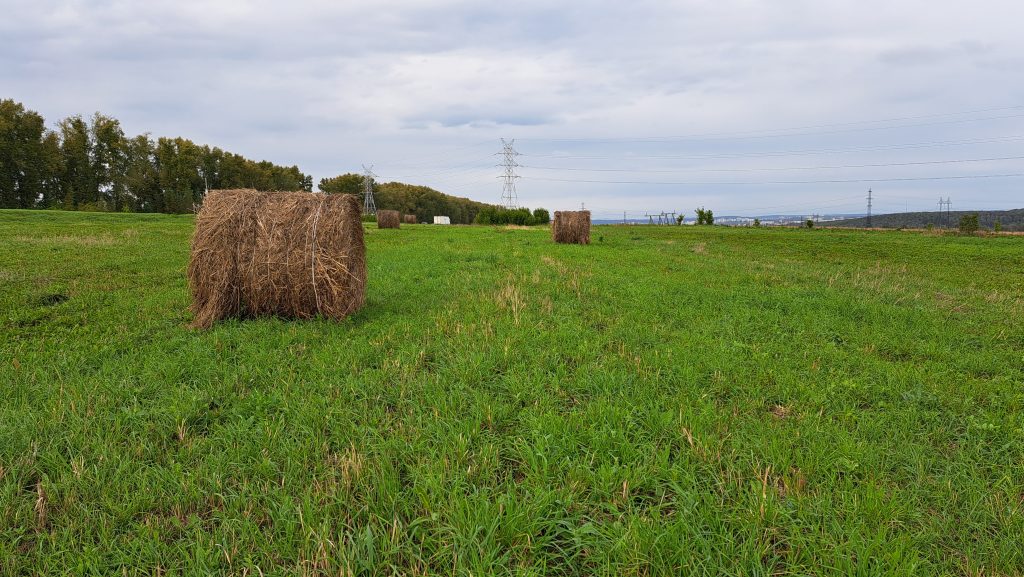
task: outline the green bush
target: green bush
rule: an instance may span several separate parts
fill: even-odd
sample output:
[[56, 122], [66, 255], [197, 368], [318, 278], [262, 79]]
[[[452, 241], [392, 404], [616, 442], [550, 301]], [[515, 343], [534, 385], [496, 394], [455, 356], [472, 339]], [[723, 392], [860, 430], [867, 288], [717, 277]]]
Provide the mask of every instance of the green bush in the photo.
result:
[[811, 219], [807, 219], [805, 222], [805, 227], [809, 229], [813, 228], [814, 226], [814, 221]]
[[979, 218], [977, 213], [967, 214], [960, 217], [959, 228], [960, 232], [966, 234], [973, 234], [979, 230]]
[[538, 224], [547, 224], [550, 220], [550, 216], [547, 210], [542, 208], [538, 208], [531, 213], [530, 209], [524, 207], [513, 209], [509, 209], [498, 207], [485, 206], [479, 210], [474, 220], [475, 224], [496, 225], [513, 225], [528, 226]]

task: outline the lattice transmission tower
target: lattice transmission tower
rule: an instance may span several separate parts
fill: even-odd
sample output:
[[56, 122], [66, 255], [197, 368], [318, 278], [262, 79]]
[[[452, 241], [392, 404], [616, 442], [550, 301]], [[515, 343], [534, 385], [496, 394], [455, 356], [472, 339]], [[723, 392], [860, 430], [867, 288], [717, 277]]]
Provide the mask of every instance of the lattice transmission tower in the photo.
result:
[[363, 184], [364, 186], [364, 206], [363, 213], [369, 215], [376, 215], [376, 208], [373, 196], [373, 183], [376, 176], [372, 171], [372, 165], [369, 167], [363, 164], [364, 172]]
[[871, 189], [869, 189], [867, 199], [867, 205], [866, 228], [872, 228], [872, 208], [873, 194]]
[[520, 154], [513, 149], [514, 139], [506, 141], [503, 137], [501, 140], [503, 149], [500, 154], [502, 158], [502, 164], [500, 165], [504, 170], [504, 174], [498, 177], [503, 179], [502, 200], [502, 204], [505, 208], [514, 209], [518, 207], [518, 203], [515, 180], [521, 177], [515, 174], [515, 169], [520, 166], [515, 159]]

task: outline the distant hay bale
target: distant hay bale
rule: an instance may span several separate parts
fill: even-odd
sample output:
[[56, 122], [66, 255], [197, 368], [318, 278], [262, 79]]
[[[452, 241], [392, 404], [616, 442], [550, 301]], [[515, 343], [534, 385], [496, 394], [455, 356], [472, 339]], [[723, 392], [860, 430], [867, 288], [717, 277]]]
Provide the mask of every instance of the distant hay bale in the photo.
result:
[[580, 244], [590, 244], [591, 212], [585, 211], [555, 211], [551, 227], [553, 240], [557, 243]]
[[408, 215], [403, 215], [402, 219], [403, 223], [408, 224], [417, 224], [417, 217], [416, 215], [406, 214]]
[[399, 211], [393, 210], [377, 210], [377, 221], [379, 229], [396, 229], [400, 228], [400, 215]]
[[448, 216], [434, 216], [433, 218], [434, 224], [449, 225], [451, 224], [450, 217]]
[[288, 318], [310, 318], [318, 315], [339, 320], [361, 308], [365, 301], [366, 265], [360, 202], [356, 196], [315, 194], [306, 192], [261, 192], [253, 190], [213, 190], [208, 193], [197, 217], [187, 274], [193, 300], [194, 328], [207, 328], [221, 319], [272, 316]]

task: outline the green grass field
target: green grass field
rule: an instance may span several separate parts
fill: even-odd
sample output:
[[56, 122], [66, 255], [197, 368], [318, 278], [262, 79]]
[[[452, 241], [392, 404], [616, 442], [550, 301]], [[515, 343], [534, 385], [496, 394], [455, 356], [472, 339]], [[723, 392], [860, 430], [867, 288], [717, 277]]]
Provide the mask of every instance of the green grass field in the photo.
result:
[[408, 226], [396, 231], [367, 230], [370, 283], [366, 308], [346, 322], [263, 320], [225, 322], [204, 333], [191, 330], [185, 274], [192, 218], [0, 210], [0, 575], [221, 574], [246, 575], [825, 575], [1021, 575], [1024, 564], [1024, 238], [931, 236], [917, 233], [704, 227], [596, 227], [591, 246], [553, 245], [544, 229]]

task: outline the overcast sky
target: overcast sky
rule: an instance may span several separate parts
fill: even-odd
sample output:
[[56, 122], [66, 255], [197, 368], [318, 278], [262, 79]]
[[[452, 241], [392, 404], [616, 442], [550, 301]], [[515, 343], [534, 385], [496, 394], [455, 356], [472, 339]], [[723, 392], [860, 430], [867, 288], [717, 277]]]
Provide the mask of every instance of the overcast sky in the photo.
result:
[[300, 167], [316, 179], [372, 166], [382, 179], [414, 183], [487, 202], [500, 203], [499, 138], [517, 139], [519, 203], [564, 210], [584, 203], [600, 217], [707, 206], [719, 214], [863, 212], [867, 188], [875, 190], [875, 211], [934, 210], [939, 196], [951, 196], [954, 209], [1024, 207], [1024, 178], [991, 175], [1024, 174], [1024, 147], [1024, 4], [1017, 0], [778, 0], [721, 0], [556, 2], [525, 0], [516, 3], [406, 0], [368, 2], [94, 1], [0, 0], [0, 97], [16, 98], [54, 123], [62, 117], [99, 111], [120, 119], [127, 133], [185, 137], [261, 160]]

